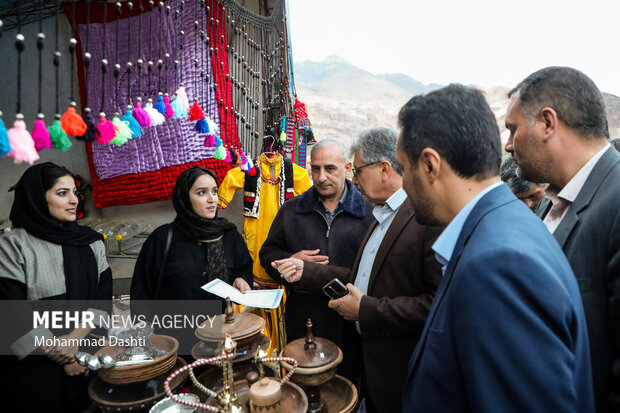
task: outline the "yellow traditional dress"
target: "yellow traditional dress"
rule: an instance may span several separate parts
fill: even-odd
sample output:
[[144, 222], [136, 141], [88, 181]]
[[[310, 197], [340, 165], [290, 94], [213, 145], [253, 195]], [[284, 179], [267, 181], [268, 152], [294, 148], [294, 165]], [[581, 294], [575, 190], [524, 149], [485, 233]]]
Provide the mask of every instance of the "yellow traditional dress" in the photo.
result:
[[[244, 236], [249, 252], [253, 259], [253, 273], [255, 282], [264, 288], [277, 288], [281, 286], [270, 277], [260, 264], [259, 252], [268, 234], [272, 223], [281, 205], [284, 201], [284, 188], [281, 186], [284, 162], [281, 154], [271, 158], [263, 152], [256, 161], [260, 171], [260, 179], [257, 185], [256, 194], [243, 194], [255, 196], [257, 200], [252, 209], [244, 208]], [[244, 188], [247, 174], [238, 167], [228, 171], [218, 190], [219, 200], [218, 205], [220, 209], [225, 209], [233, 199], [236, 190]], [[281, 336], [285, 330], [281, 328], [281, 308], [269, 311], [260, 310], [268, 325], [266, 331], [272, 342], [272, 346], [269, 350], [279, 345], [283, 346], [285, 338]], [[293, 179], [292, 189], [296, 196], [306, 191], [311, 185], [308, 173], [305, 169], [292, 163]]]

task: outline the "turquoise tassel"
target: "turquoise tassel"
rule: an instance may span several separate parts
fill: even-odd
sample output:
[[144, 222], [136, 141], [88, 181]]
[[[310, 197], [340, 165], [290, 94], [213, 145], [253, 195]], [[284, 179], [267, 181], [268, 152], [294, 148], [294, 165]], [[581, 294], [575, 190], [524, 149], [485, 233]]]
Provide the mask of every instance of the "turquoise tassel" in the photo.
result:
[[174, 118], [178, 119], [182, 119], [187, 118], [188, 114], [187, 110], [182, 106], [182, 104], [178, 98], [176, 98], [170, 104], [174, 112], [175, 113]]
[[8, 138], [7, 131], [7, 130], [1, 118], [0, 119], [0, 156], [4, 156], [11, 151], [11, 149]]
[[128, 126], [132, 133], [132, 138], [136, 138], [142, 136], [143, 132], [142, 128], [138, 122], [133, 116], [132, 109], [128, 108], [125, 115], [120, 119]]

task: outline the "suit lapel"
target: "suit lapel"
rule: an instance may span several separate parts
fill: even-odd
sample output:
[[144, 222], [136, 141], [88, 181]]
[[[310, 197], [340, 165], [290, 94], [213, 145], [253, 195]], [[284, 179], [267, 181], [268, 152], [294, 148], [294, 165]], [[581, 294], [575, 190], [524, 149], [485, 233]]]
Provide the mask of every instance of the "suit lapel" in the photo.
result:
[[492, 190], [483, 196], [478, 202], [467, 218], [464, 224], [443, 277], [442, 281], [435, 296], [421, 336], [417, 344], [409, 364], [409, 379], [413, 374], [414, 370], [423, 352], [429, 329], [445, 296], [453, 277], [455, 269], [459, 261], [465, 247], [471, 235], [482, 218], [488, 213], [494, 209], [510, 202], [518, 201], [510, 191], [506, 185], [502, 185]]
[[574, 202], [569, 207], [564, 217], [553, 234], [556, 239], [563, 249], [569, 237], [579, 220], [579, 214], [588, 207], [592, 199], [603, 181], [610, 171], [620, 160], [620, 155], [611, 146], [603, 155], [595, 165]]
[[351, 283], [354, 283], [357, 276], [362, 255], [365, 247], [372, 233], [378, 224], [377, 220], [373, 218], [373, 220], [370, 225], [366, 233], [358, 251], [356, 258], [351, 275]]
[[[393, 245], [405, 227], [415, 214], [409, 200], [407, 198], [397, 212], [380, 245], [375, 256], [371, 272], [367, 292], [372, 291], [373, 286], [380, 268], [390, 251]], [[374, 229], [377, 225], [376, 223], [372, 228]]]

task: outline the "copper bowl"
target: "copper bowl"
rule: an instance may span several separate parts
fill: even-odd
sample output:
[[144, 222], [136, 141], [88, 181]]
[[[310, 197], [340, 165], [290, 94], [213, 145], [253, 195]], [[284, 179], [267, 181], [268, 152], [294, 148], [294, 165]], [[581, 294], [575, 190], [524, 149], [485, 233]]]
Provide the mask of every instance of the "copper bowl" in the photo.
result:
[[[308, 409], [308, 400], [306, 395], [302, 389], [294, 383], [289, 381], [282, 385], [282, 400], [281, 398], [282, 411], [288, 413], [306, 413]], [[249, 388], [247, 380], [242, 380], [234, 382], [234, 387], [239, 403], [249, 411], [248, 403], [249, 401]], [[206, 401], [206, 404], [211, 406], [218, 407], [220, 406], [217, 400], [210, 396]], [[214, 389], [217, 393], [221, 392], [222, 388]]]
[[[123, 366], [118, 366], [108, 369], [101, 369], [97, 372], [100, 379], [108, 383], [115, 384], [128, 384], [146, 381], [159, 376], [163, 374], [176, 364], [179, 343], [177, 339], [170, 336], [153, 334], [150, 338], [152, 344], [156, 347], [165, 351], [167, 354], [157, 359], [139, 364]], [[116, 346], [106, 346], [99, 350], [95, 355], [104, 354], [109, 355], [115, 359], [118, 354], [128, 348], [124, 346], [114, 345]]]
[[[166, 397], [163, 386], [164, 382], [170, 374], [187, 364], [183, 358], [178, 357], [174, 366], [162, 375], [148, 381], [124, 385], [119, 385], [107, 383], [96, 377], [91, 380], [88, 387], [88, 393], [90, 398], [96, 406], [104, 412], [145, 412], [160, 400]], [[186, 380], [188, 373], [184, 372], [173, 379], [170, 383], [171, 390], [175, 393]], [[99, 369], [98, 374], [103, 371]]]

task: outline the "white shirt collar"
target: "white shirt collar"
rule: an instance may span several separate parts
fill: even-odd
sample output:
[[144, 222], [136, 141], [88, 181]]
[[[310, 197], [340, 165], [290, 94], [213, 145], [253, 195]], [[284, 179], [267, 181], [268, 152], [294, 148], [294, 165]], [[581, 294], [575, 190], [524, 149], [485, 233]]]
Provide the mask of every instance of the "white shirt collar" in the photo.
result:
[[546, 192], [546, 196], [551, 199], [552, 203], [557, 204], [559, 197], [570, 202], [570, 203], [574, 202], [596, 164], [611, 145], [608, 143], [598, 152], [579, 170], [563, 188], [558, 192], [553, 188], [549, 188]]

